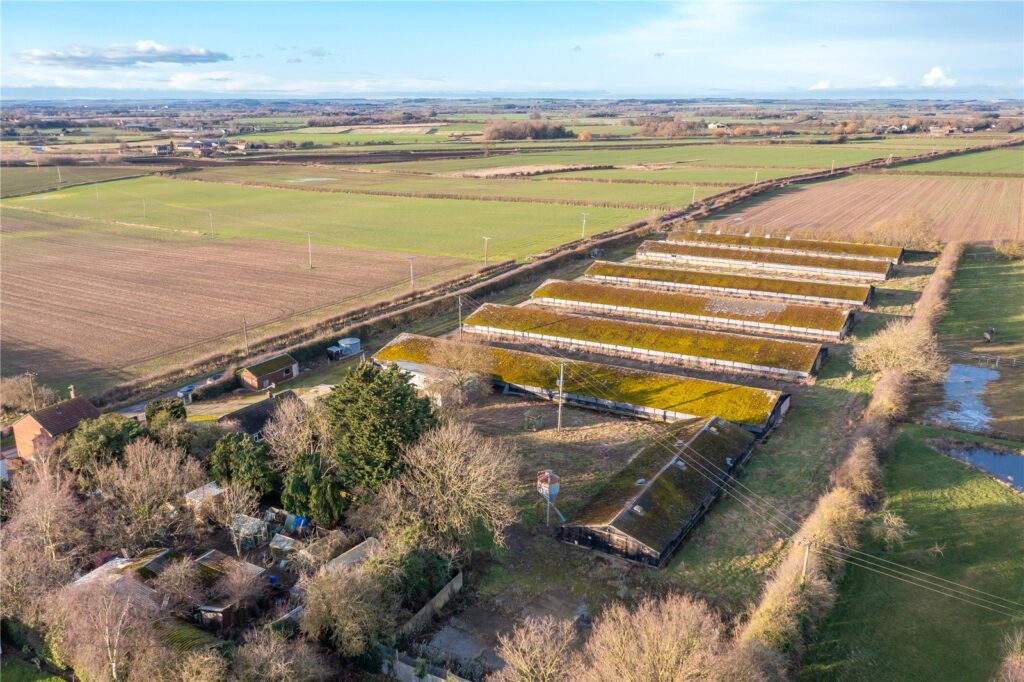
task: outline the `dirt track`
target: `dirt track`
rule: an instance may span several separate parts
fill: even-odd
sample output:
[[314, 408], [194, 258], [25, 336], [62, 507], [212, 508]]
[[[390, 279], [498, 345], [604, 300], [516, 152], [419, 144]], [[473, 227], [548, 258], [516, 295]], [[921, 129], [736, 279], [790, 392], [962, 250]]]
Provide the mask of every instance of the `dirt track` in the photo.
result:
[[860, 175], [845, 179], [786, 189], [766, 198], [742, 204], [720, 217], [730, 221], [739, 218], [752, 229], [821, 228], [828, 230], [849, 231], [851, 235], [880, 221], [907, 211], [919, 211], [933, 218], [943, 239], [960, 239], [977, 242], [1007, 239], [1024, 239], [1024, 214], [1022, 210], [1023, 180], [1005, 179], [934, 177], [885, 177]]

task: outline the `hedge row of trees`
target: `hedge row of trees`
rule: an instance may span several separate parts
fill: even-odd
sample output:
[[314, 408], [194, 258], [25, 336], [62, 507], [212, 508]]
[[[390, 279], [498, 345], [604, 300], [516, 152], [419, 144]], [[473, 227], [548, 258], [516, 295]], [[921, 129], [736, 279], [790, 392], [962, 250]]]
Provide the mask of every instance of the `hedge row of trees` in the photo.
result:
[[573, 132], [566, 129], [564, 125], [560, 124], [537, 120], [517, 121], [510, 120], [506, 121], [493, 121], [485, 127], [483, 135], [485, 140], [533, 140], [571, 138], [576, 136]]

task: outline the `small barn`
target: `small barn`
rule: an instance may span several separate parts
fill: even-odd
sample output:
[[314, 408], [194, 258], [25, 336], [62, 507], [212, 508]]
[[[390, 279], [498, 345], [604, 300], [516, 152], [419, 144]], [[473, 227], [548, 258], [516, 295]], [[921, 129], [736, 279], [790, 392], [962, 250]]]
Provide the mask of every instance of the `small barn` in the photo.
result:
[[631, 561], [661, 567], [712, 505], [735, 471], [753, 449], [754, 437], [737, 425], [717, 417], [681, 422], [642, 450], [567, 522], [559, 530], [559, 536], [563, 541], [620, 556]]
[[252, 437], [255, 442], [261, 442], [263, 438], [262, 433], [265, 426], [272, 416], [278, 405], [284, 400], [299, 400], [298, 396], [292, 391], [285, 391], [279, 394], [248, 405], [230, 413], [224, 415], [217, 420], [219, 424], [233, 426], [237, 425], [238, 429]]
[[101, 412], [84, 397], [76, 397], [49, 406], [24, 416], [14, 424], [13, 429], [18, 455], [25, 459], [33, 459], [37, 453], [55, 444], [57, 438], [74, 430], [81, 421], [99, 418]]
[[241, 370], [239, 377], [242, 384], [252, 389], [257, 390], [268, 388], [272, 384], [277, 384], [295, 378], [299, 372], [298, 362], [290, 354], [282, 354], [249, 366]]
[[[210, 587], [234, 567], [240, 565], [253, 576], [261, 577], [266, 573], [266, 569], [256, 565], [230, 556], [214, 548], [196, 559], [201, 579]], [[197, 605], [200, 619], [203, 624], [217, 629], [230, 628], [242, 623], [245, 616], [237, 603], [226, 599], [213, 599]]]

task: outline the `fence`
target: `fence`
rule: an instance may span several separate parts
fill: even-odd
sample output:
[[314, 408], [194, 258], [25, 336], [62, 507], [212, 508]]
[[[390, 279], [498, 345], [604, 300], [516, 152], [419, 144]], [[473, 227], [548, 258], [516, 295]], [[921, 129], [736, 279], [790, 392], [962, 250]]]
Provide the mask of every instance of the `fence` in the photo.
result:
[[463, 575], [460, 571], [425, 605], [411, 618], [403, 625], [400, 631], [403, 634], [412, 634], [423, 629], [438, 612], [445, 606], [452, 596], [459, 592], [463, 585]]
[[403, 652], [382, 645], [378, 645], [384, 659], [381, 665], [381, 673], [401, 682], [470, 682], [464, 678], [458, 676], [451, 672], [430, 664], [421, 659], [416, 659]]

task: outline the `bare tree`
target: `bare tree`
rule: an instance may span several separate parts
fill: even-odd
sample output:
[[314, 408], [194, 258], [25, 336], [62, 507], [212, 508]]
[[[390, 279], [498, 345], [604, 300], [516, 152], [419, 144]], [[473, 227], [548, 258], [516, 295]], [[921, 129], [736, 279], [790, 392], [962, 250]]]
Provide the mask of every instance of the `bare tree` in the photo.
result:
[[[152, 625], [158, 614], [157, 604], [141, 589], [132, 589], [130, 584], [96, 583], [73, 585], [54, 595], [48, 619], [52, 630], [61, 634], [52, 640], [57, 643], [60, 655], [90, 680], [110, 680], [114, 682], [130, 679], [130, 666], [133, 658], [145, 656], [147, 648], [159, 646]], [[135, 581], [129, 577], [124, 581]]]
[[179, 509], [184, 502], [184, 495], [202, 483], [206, 476], [200, 464], [183, 451], [165, 447], [147, 439], [138, 439], [127, 446], [123, 463], [113, 463], [97, 471], [98, 488], [106, 499], [102, 501], [102, 513], [97, 513], [98, 533], [110, 545], [135, 551], [185, 535], [193, 531], [193, 516]]
[[929, 250], [936, 250], [940, 245], [933, 219], [919, 212], [912, 211], [899, 214], [893, 218], [880, 221], [871, 227], [865, 236], [868, 241], [878, 242], [912, 249]]
[[168, 605], [171, 610], [180, 615], [188, 615], [196, 605], [202, 603], [206, 598], [206, 591], [202, 581], [197, 562], [189, 557], [185, 557], [169, 564], [152, 580], [151, 585], [155, 590], [168, 598]]
[[873, 372], [898, 371], [911, 378], [926, 380], [940, 380], [945, 374], [948, 364], [940, 353], [936, 337], [926, 325], [914, 323], [905, 319], [899, 319], [891, 322], [882, 330], [855, 347], [853, 354], [853, 364], [860, 369]]
[[235, 517], [239, 515], [252, 516], [258, 509], [257, 496], [252, 490], [236, 481], [232, 481], [222, 486], [222, 492], [214, 498], [208, 508], [214, 521], [230, 531], [233, 544], [236, 551], [236, 556], [241, 556], [241, 544], [243, 539], [234, 521]]
[[172, 679], [176, 682], [222, 682], [228, 679], [228, 661], [218, 652], [210, 650], [200, 650], [187, 653], [181, 661], [176, 676]]
[[1024, 682], [1024, 629], [1016, 629], [1006, 636], [1004, 648], [1004, 657], [1001, 663], [995, 682]]
[[388, 530], [416, 524], [423, 529], [425, 545], [452, 555], [469, 550], [474, 527], [478, 522], [491, 533], [496, 544], [503, 545], [505, 528], [515, 522], [516, 515], [510, 499], [517, 472], [514, 453], [502, 440], [481, 436], [470, 425], [450, 421], [426, 434], [407, 450], [403, 459], [403, 473], [384, 487], [374, 502], [378, 524], [388, 535]]
[[704, 603], [686, 596], [672, 594], [660, 600], [647, 598], [631, 611], [620, 603], [605, 610], [597, 621], [584, 649], [588, 668], [580, 678], [602, 682], [671, 682], [721, 679], [718, 674], [725, 651], [724, 628], [720, 620]]
[[[308, 408], [300, 399], [281, 400], [263, 431], [263, 439], [269, 446], [274, 459], [274, 467], [282, 473], [291, 469], [297, 459], [303, 455], [328, 454], [333, 450], [333, 441], [328, 412], [318, 403]], [[332, 457], [325, 457], [321, 459], [326, 465], [332, 461]]]
[[262, 577], [249, 569], [243, 562], [235, 562], [219, 580], [213, 585], [212, 592], [219, 598], [241, 610], [245, 610], [254, 604], [258, 598], [262, 595], [264, 586]]
[[874, 537], [885, 545], [886, 550], [890, 551], [902, 546], [907, 538], [913, 535], [913, 531], [902, 517], [891, 511], [886, 510], [879, 515], [871, 526], [871, 532]]
[[492, 677], [497, 682], [555, 682], [572, 679], [578, 673], [579, 661], [572, 649], [577, 633], [571, 621], [547, 615], [539, 618], [529, 617], [509, 634], [499, 636], [497, 653], [506, 665]]
[[327, 640], [342, 656], [353, 657], [363, 654], [375, 636], [390, 629], [393, 625], [393, 595], [386, 590], [380, 577], [364, 566], [334, 571], [322, 571], [300, 582], [306, 593], [306, 600], [300, 622], [300, 628], [305, 635], [314, 640]]
[[309, 642], [300, 638], [288, 640], [282, 635], [266, 629], [252, 630], [246, 634], [244, 644], [234, 653], [234, 670], [241, 680], [257, 682], [316, 682], [333, 678], [333, 673], [325, 657]]
[[494, 365], [494, 357], [487, 346], [477, 343], [458, 341], [452, 341], [445, 343], [437, 344], [431, 353], [430, 360], [431, 369], [426, 387], [445, 411], [457, 410], [466, 404], [470, 398], [489, 387]]
[[34, 374], [26, 373], [19, 375], [0, 379], [0, 409], [4, 412], [26, 412], [42, 408], [57, 401], [57, 394], [49, 387], [36, 383]]

